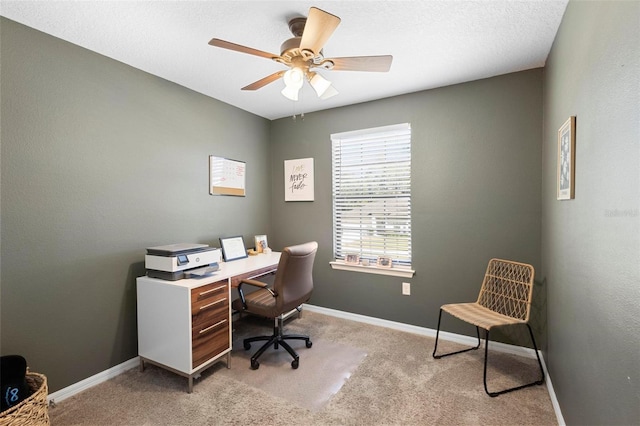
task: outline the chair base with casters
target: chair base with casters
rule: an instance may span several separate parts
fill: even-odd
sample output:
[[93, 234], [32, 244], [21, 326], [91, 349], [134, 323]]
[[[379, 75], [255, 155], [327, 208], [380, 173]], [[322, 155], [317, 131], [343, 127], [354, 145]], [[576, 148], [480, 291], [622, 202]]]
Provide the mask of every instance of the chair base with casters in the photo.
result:
[[[492, 259], [489, 263], [477, 302], [469, 303], [447, 304], [440, 308], [435, 344], [432, 356], [437, 359], [478, 349], [481, 345], [480, 328], [485, 329], [485, 347], [483, 380], [485, 392], [492, 397], [528, 387], [543, 384], [545, 377], [544, 372], [532, 329], [528, 323], [532, 294], [534, 271], [532, 265], [498, 259]], [[490, 332], [492, 328], [512, 326], [513, 325], [526, 325], [533, 345], [540, 371], [540, 378], [532, 382], [498, 391], [490, 392], [487, 386], [488, 345]], [[456, 351], [437, 355], [437, 348], [442, 315], [443, 311], [476, 327], [478, 345]]]
[[251, 368], [255, 370], [259, 368], [259, 363], [258, 359], [271, 345], [277, 350], [281, 346], [293, 357], [293, 361], [291, 363], [291, 367], [296, 370], [299, 366], [299, 357], [297, 353], [285, 340], [304, 340], [307, 348], [312, 348], [312, 343], [309, 336], [305, 335], [291, 334], [283, 334], [283, 316], [280, 316], [274, 319], [274, 330], [272, 335], [268, 336], [259, 336], [247, 338], [243, 340], [243, 345], [245, 350], [249, 350], [251, 347], [251, 343], [259, 341], [267, 341], [251, 356]]

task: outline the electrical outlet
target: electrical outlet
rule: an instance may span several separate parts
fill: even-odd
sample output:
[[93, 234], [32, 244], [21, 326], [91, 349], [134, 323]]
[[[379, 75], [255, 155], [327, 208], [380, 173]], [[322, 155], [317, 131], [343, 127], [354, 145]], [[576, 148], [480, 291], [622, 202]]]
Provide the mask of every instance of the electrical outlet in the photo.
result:
[[406, 282], [403, 282], [402, 285], [402, 294], [405, 295], [410, 295], [410, 283]]

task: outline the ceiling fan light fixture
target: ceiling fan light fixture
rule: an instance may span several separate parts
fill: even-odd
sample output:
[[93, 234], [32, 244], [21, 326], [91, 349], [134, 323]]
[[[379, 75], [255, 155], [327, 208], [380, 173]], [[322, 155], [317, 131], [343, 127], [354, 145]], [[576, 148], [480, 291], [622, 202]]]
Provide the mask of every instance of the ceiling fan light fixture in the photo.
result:
[[304, 80], [303, 81], [304, 76], [304, 72], [298, 67], [294, 67], [285, 72], [283, 79], [287, 88], [294, 88], [299, 89], [302, 87]]
[[285, 86], [285, 88], [281, 91], [282, 95], [289, 99], [293, 101], [298, 101], [298, 97], [299, 89], [301, 88], [289, 86]]
[[302, 87], [304, 82], [304, 74], [303, 70], [298, 67], [293, 67], [284, 73], [283, 79], [285, 83], [285, 88], [281, 91], [282, 95], [289, 99], [293, 101], [298, 101], [298, 97], [299, 91]]
[[322, 97], [327, 91], [331, 86], [331, 82], [327, 80], [320, 75], [314, 72], [310, 72], [308, 75], [309, 82], [312, 87], [315, 91], [318, 97]]
[[339, 94], [339, 93], [334, 87], [330, 85], [327, 89], [320, 97], [320, 99], [325, 100]]

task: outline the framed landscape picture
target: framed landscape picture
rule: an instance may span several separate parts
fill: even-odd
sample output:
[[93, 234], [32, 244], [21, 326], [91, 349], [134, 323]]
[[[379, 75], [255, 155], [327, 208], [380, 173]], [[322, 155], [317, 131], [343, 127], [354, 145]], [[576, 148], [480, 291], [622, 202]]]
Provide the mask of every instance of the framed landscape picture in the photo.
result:
[[558, 147], [557, 170], [557, 200], [565, 200], [574, 199], [575, 195], [575, 140], [576, 120], [576, 116], [571, 116], [562, 126], [558, 132]]

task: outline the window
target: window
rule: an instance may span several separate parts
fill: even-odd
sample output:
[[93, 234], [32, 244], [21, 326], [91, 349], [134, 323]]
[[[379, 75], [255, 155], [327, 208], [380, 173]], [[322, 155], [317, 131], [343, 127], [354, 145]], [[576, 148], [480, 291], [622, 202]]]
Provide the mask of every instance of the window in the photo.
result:
[[336, 259], [344, 259], [347, 254], [359, 254], [361, 264], [369, 261], [373, 266], [379, 256], [390, 257], [393, 261], [393, 266], [411, 266], [411, 128], [409, 123], [342, 133], [332, 135], [333, 211], [334, 254]]

